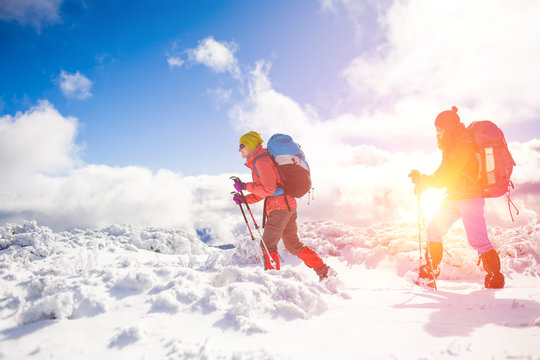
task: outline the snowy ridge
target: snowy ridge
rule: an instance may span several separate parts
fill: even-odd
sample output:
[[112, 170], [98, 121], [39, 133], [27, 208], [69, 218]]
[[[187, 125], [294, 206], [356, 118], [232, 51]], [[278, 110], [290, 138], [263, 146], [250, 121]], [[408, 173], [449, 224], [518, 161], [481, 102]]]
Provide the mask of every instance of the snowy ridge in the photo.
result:
[[[417, 225], [408, 223], [380, 223], [364, 229], [330, 222], [299, 224], [300, 235], [305, 244], [313, 248], [338, 271], [340, 279], [320, 283], [313, 272], [283, 250], [284, 263], [281, 271], [262, 271], [250, 237], [242, 234], [235, 243], [236, 249], [223, 250], [209, 246], [182, 229], [154, 228], [139, 229], [128, 225], [116, 225], [97, 230], [76, 230], [57, 233], [34, 222], [21, 224], [0, 226], [0, 345], [0, 359], [43, 357], [70, 358], [75, 349], [85, 358], [115, 358], [120, 353], [141, 358], [152, 358], [156, 352], [163, 358], [256, 359], [303, 358], [305, 354], [297, 354], [294, 349], [277, 351], [265, 341], [274, 342], [284, 327], [295, 333], [306, 331], [303, 326], [318, 328], [322, 319], [345, 316], [352, 307], [363, 319], [372, 316], [361, 312], [383, 302], [378, 296], [385, 289], [401, 300], [389, 305], [402, 313], [411, 310], [401, 297], [422, 291], [405, 280], [419, 263]], [[503, 268], [509, 279], [513, 277], [538, 280], [540, 252], [539, 225], [511, 229], [495, 228], [489, 234], [501, 254]], [[487, 293], [470, 298], [477, 302], [494, 301], [488, 292], [481, 289], [483, 273], [476, 265], [476, 255], [465, 242], [462, 228], [454, 228], [448, 236], [441, 280], [463, 280], [467, 285], [448, 284], [449, 288]], [[507, 303], [514, 309], [519, 326], [534, 334], [540, 323], [540, 307], [537, 301], [515, 301]], [[267, 336], [270, 340], [244, 344], [238, 339], [253, 339], [252, 336]], [[465, 345], [454, 345], [449, 354], [469, 352]], [[539, 299], [540, 291], [533, 287], [528, 298]], [[64, 343], [64, 336], [72, 339], [72, 344]], [[314, 358], [326, 358], [315, 350]], [[325, 334], [324, 322], [319, 334]], [[50, 344], [36, 347], [36, 343]]]
[[[306, 245], [314, 247], [323, 256], [334, 256], [349, 264], [364, 264], [369, 268], [376, 268], [380, 262], [396, 266], [398, 275], [402, 276], [408, 270], [417, 265], [420, 256], [417, 225], [410, 223], [381, 223], [365, 228], [359, 228], [328, 221], [300, 225], [300, 237]], [[507, 273], [517, 273], [535, 276], [540, 276], [540, 224], [507, 229], [498, 227], [489, 230], [489, 236], [495, 248], [500, 252], [503, 271]], [[481, 266], [477, 266], [478, 254], [468, 245], [463, 227], [456, 226], [450, 230], [444, 240], [445, 251], [441, 268], [441, 279], [464, 279], [481, 276], [483, 272]], [[425, 250], [425, 234], [422, 234], [422, 255]]]
[[[55, 233], [46, 227], [40, 227], [34, 221], [17, 226], [4, 226], [1, 230], [0, 274], [2, 281], [2, 304], [9, 316], [2, 310], [3, 328], [27, 324], [46, 319], [76, 319], [86, 316], [92, 316], [112, 309], [112, 302], [136, 294], [146, 294], [146, 301], [152, 312], [176, 313], [180, 311], [211, 313], [219, 311], [224, 313], [218, 326], [249, 333], [266, 331], [249, 320], [256, 314], [266, 314], [287, 319], [306, 318], [324, 312], [327, 306], [319, 294], [330, 292], [318, 283], [304, 284], [306, 276], [292, 270], [285, 270], [277, 276], [265, 276], [260, 267], [243, 269], [230, 263], [243, 252], [228, 253], [205, 245], [199, 239], [190, 237], [180, 230], [162, 229], [145, 229], [138, 231], [129, 226], [111, 226], [104, 229]], [[249, 255], [240, 262], [252, 263]]]

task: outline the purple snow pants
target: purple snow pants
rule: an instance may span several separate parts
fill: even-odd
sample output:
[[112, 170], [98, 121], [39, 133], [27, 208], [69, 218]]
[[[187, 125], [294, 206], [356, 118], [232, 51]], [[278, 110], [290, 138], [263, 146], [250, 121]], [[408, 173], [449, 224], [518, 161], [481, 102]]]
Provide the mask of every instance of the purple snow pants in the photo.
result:
[[484, 213], [485, 199], [481, 197], [455, 201], [445, 201], [427, 228], [427, 237], [429, 242], [442, 242], [442, 238], [448, 231], [454, 222], [460, 218], [462, 218], [469, 244], [480, 254], [482, 254], [494, 248], [493, 247], [488, 237], [486, 223]]

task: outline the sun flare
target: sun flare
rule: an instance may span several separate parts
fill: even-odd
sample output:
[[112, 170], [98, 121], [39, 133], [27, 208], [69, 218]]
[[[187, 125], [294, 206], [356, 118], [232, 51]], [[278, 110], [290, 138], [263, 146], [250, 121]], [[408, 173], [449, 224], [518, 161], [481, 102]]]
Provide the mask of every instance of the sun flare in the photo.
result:
[[441, 189], [429, 189], [423, 193], [421, 198], [421, 202], [422, 210], [425, 221], [429, 222], [434, 217], [442, 203], [444, 199], [445, 195], [445, 191]]

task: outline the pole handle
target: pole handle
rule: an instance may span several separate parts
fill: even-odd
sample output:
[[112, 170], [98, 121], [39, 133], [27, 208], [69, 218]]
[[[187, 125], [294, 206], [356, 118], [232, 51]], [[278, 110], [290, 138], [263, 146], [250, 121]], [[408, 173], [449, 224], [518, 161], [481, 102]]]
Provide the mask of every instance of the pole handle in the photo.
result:
[[[251, 212], [250, 209], [249, 204], [248, 204], [244, 194], [242, 190], [236, 193], [240, 195], [241, 195], [243, 199], [247, 209]], [[235, 184], [242, 183], [241, 179], [240, 178], [235, 176], [231, 176], [230, 179], [234, 181]], [[257, 224], [255, 224], [255, 227], [258, 228]]]

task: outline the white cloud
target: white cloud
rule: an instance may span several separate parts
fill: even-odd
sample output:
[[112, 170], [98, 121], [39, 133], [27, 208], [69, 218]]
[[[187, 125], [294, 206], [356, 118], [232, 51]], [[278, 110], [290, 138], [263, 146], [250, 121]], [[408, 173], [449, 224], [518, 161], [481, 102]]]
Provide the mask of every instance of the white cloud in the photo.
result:
[[[540, 33], [540, 3], [536, 1], [520, 1], [511, 3], [504, 1], [446, 1], [415, 0], [411, 1], [395, 1], [379, 20], [385, 29], [387, 42], [371, 53], [363, 54], [352, 61], [343, 74], [357, 98], [362, 99], [362, 104], [369, 104], [369, 111], [378, 119], [375, 127], [363, 126], [363, 130], [375, 136], [394, 136], [396, 132], [403, 134], [414, 134], [439, 112], [455, 105], [471, 119], [492, 119], [501, 124], [536, 120], [540, 109], [540, 89], [537, 85], [540, 81], [540, 47], [534, 36]], [[360, 113], [357, 117], [364, 119], [366, 114]], [[394, 130], [385, 133], [384, 128]]]
[[176, 67], [181, 67], [184, 63], [185, 62], [178, 57], [171, 56], [167, 58], [167, 61], [169, 65], [170, 69], [174, 69]]
[[[3, 222], [35, 219], [56, 229], [106, 226], [115, 223], [127, 223], [139, 226], [180, 226], [190, 231], [197, 229], [209, 229], [211, 236], [218, 241], [230, 241], [235, 231], [245, 232], [245, 225], [238, 208], [231, 200], [232, 183], [229, 178], [231, 174], [212, 176], [203, 175], [189, 177], [167, 170], [155, 172], [138, 166], [116, 167], [82, 163], [78, 157], [75, 139], [78, 124], [77, 119], [62, 116], [49, 102], [43, 102], [25, 113], [0, 117], [0, 198], [0, 218]], [[312, 132], [292, 133], [300, 142], [310, 162], [316, 199], [307, 207], [305, 198], [300, 200], [300, 221], [313, 220], [333, 220], [349, 224], [364, 225], [402, 219], [415, 220], [416, 203], [407, 174], [410, 169], [416, 167], [428, 173], [437, 167], [441, 154], [437, 152], [391, 153], [371, 146], [346, 144], [324, 134], [330, 127], [315, 125]], [[521, 211], [517, 224], [539, 221], [540, 194], [540, 140], [532, 140], [527, 143], [511, 143], [511, 150], [518, 164], [514, 177], [518, 190], [513, 198]], [[509, 226], [509, 219], [504, 198], [493, 200], [494, 205], [489, 207], [490, 225], [501, 224]], [[259, 219], [263, 204], [252, 206], [255, 216]], [[273, 130], [268, 126], [263, 134], [267, 138]], [[234, 174], [248, 181], [249, 174]], [[271, 99], [283, 100], [283, 95]], [[284, 102], [290, 105], [293, 99]]]
[[[364, 226], [383, 221], [394, 221], [400, 219], [415, 220], [416, 204], [412, 186], [407, 176], [410, 169], [417, 168], [426, 173], [432, 173], [438, 166], [441, 156], [434, 143], [430, 152], [389, 152], [351, 140], [361, 135], [362, 128], [357, 117], [346, 114], [329, 121], [320, 121], [308, 106], [303, 108], [292, 99], [275, 91], [270, 84], [265, 63], [258, 63], [249, 78], [250, 90], [247, 100], [231, 110], [230, 115], [234, 125], [241, 131], [254, 130], [260, 131], [266, 140], [275, 132], [291, 133], [301, 145], [311, 166], [313, 185], [315, 189], [315, 199], [309, 207], [302, 207], [301, 213], [304, 219], [320, 220], [329, 219], [350, 224]], [[523, 212], [517, 219], [518, 225], [538, 221], [540, 212], [537, 204], [540, 199], [540, 146], [537, 139], [525, 144], [513, 144], [520, 170], [516, 170], [514, 177], [516, 183], [526, 182], [526, 189], [537, 188], [536, 192], [527, 193], [527, 198], [523, 198], [524, 191], [517, 191], [514, 199]], [[488, 220], [490, 225], [510, 225], [506, 202], [500, 198], [488, 201]], [[442, 198], [441, 191], [431, 190], [425, 197], [426, 216], [432, 216]], [[374, 118], [371, 122], [372, 126], [376, 126], [378, 119]], [[305, 205], [306, 199], [300, 201]]]
[[344, 7], [348, 12], [350, 17], [358, 17], [363, 14], [368, 6], [372, 4], [369, 3], [377, 4], [382, 2], [379, 0], [367, 0], [362, 1], [352, 0], [319, 0], [320, 5], [322, 10], [325, 11], [337, 12], [340, 7]]
[[195, 49], [188, 49], [187, 51], [190, 61], [203, 64], [219, 73], [227, 72], [231, 73], [233, 77], [238, 78], [240, 77], [240, 72], [237, 59], [234, 55], [237, 49], [237, 45], [233, 42], [218, 42], [212, 37], [204, 38]]
[[64, 0], [2, 0], [0, 3], [0, 20], [9, 21], [13, 20], [23, 25], [29, 25], [34, 27], [38, 32], [45, 25], [57, 23], [61, 21], [60, 14], [60, 7]]
[[255, 130], [269, 133], [278, 131], [282, 132], [301, 133], [305, 131], [310, 124], [310, 120], [306, 112], [299, 104], [292, 99], [274, 90], [268, 77], [268, 73], [270, 69], [270, 63], [263, 61], [259, 61], [249, 73], [249, 90], [248, 95], [242, 103], [231, 108], [229, 112], [229, 116], [232, 120], [234, 126], [241, 131], [248, 130]]
[[335, 12], [336, 10], [335, 0], [319, 0], [321, 7], [322, 10], [327, 11]]
[[[476, 33], [468, 11], [454, 12], [451, 4], [435, 2], [441, 9], [423, 1], [395, 2], [381, 20], [387, 31], [387, 44], [376, 51], [356, 58], [343, 73], [351, 87], [351, 98], [364, 106], [360, 110], [352, 108], [329, 119], [321, 119], [315, 109], [275, 90], [269, 76], [270, 62], [259, 61], [249, 73], [245, 99], [230, 108], [229, 116], [237, 131], [259, 130], [266, 139], [274, 132], [291, 133], [301, 144], [311, 165], [316, 198], [306, 207], [307, 198], [300, 200], [300, 220], [332, 220], [357, 225], [368, 225], [385, 220], [416, 219], [416, 203], [407, 174], [413, 167], [430, 174], [437, 166], [441, 156], [433, 141], [433, 148], [414, 152], [391, 152], [363, 144], [362, 139], [369, 137], [411, 142], [419, 132], [433, 137], [432, 120], [439, 111], [457, 105], [463, 120], [490, 118], [500, 123], [525, 120], [537, 109], [538, 89], [531, 84], [538, 83], [538, 46], [535, 42], [523, 43], [520, 38], [530, 39], [523, 29], [536, 30], [530, 22], [532, 15], [524, 14], [522, 28], [513, 20], [519, 8], [534, 13], [531, 4], [524, 2], [510, 10], [507, 31], [493, 29], [497, 11], [504, 12], [505, 2], [490, 2], [483, 18], [489, 25], [480, 24]], [[0, 191], [0, 213], [3, 219], [31, 217], [59, 227], [105, 225], [116, 222], [158, 226], [184, 225], [189, 228], [208, 228], [223, 238], [244, 224], [238, 209], [231, 201], [229, 175], [187, 177], [165, 170], [154, 173], [142, 167], [113, 168], [108, 166], [77, 164], [75, 140], [76, 119], [64, 118], [49, 103], [23, 114], [0, 118], [1, 173], [19, 174], [2, 180]], [[517, 188], [514, 199], [521, 211], [517, 224], [540, 221], [540, 140], [531, 140], [525, 143], [511, 143], [511, 149], [517, 163], [514, 178]], [[191, 61], [204, 64], [219, 72], [240, 73], [235, 56], [236, 45], [219, 43], [208, 37], [189, 53]], [[22, 144], [3, 140], [25, 138], [34, 126], [21, 126], [29, 117], [34, 122], [44, 124], [39, 136], [56, 143], [41, 147], [54, 149], [41, 162], [32, 158], [40, 153], [31, 139]], [[489, 200], [487, 208], [489, 225], [510, 225], [505, 198]], [[502, 50], [490, 43], [490, 34], [501, 41]], [[478, 15], [480, 3], [472, 3], [469, 11]], [[58, 135], [48, 131], [49, 127], [63, 129]], [[256, 205], [254, 211], [259, 214], [262, 206]], [[235, 174], [248, 181], [247, 174]], [[512, 45], [507, 38], [518, 39]]]
[[74, 139], [77, 133], [77, 120], [72, 117], [63, 118], [59, 113], [48, 101], [43, 101], [25, 113], [17, 113], [14, 117], [7, 115], [0, 118], [0, 174], [1, 172], [0, 183], [4, 188], [10, 184], [16, 184], [23, 179], [27, 174], [43, 172], [48, 173], [61, 173], [72, 168], [78, 162], [77, 153], [78, 148], [74, 143]]
[[[191, 229], [199, 218], [193, 220], [192, 206], [196, 201], [188, 185], [197, 181], [189, 181], [180, 174], [165, 170], [154, 173], [147, 169], [135, 166], [113, 167], [103, 165], [85, 164], [78, 158], [78, 146], [74, 143], [78, 125], [77, 119], [63, 116], [48, 102], [44, 101], [24, 113], [0, 117], [0, 209], [0, 218], [4, 221], [14, 221], [24, 219], [36, 219], [41, 222], [58, 228], [103, 226], [113, 223], [128, 223], [136, 225], [172, 226], [181, 225]], [[228, 179], [222, 184], [214, 184], [213, 191], [221, 188], [222, 194], [229, 194]], [[214, 204], [217, 208], [225, 203], [225, 197], [221, 202], [217, 200]]]
[[217, 88], [215, 89], [209, 89], [208, 88], [207, 93], [211, 95], [215, 98], [218, 105], [221, 104], [229, 103], [232, 97], [232, 93], [233, 93], [232, 89], [229, 89]]
[[345, 16], [350, 21], [354, 27], [356, 36], [355, 43], [361, 44], [368, 36], [371, 40], [380, 38], [380, 29], [373, 26], [376, 22], [380, 14], [385, 12], [393, 0], [364, 0], [360, 1], [356, 0], [319, 0], [321, 11], [330, 13], [342, 21], [341, 16]]
[[[316, 200], [301, 214], [314, 220], [331, 219], [359, 225], [416, 216], [416, 203], [407, 174], [413, 167], [430, 174], [437, 168], [441, 154], [435, 147], [433, 121], [439, 112], [457, 104], [463, 123], [489, 118], [501, 125], [510, 122], [531, 121], [537, 113], [540, 78], [538, 44], [529, 40], [528, 34], [539, 33], [533, 15], [518, 16], [520, 12], [536, 11], [531, 2], [505, 13], [506, 2], [482, 3], [488, 8], [482, 18], [488, 23], [475, 26], [474, 16], [482, 12], [477, 2], [471, 7], [472, 16], [463, 4], [457, 12], [452, 2], [407, 1], [397, 2], [381, 13], [380, 21], [386, 33], [387, 43], [372, 53], [368, 52], [357, 58], [344, 70], [343, 75], [352, 89], [349, 101], [361, 105], [323, 120], [310, 104], [301, 104], [274, 89], [269, 76], [270, 62], [258, 61], [249, 74], [245, 99], [231, 108], [229, 114], [232, 123], [240, 133], [249, 130], [259, 130], [265, 139], [276, 132], [290, 133], [299, 141], [311, 164]], [[523, 159], [516, 169], [514, 176], [516, 184], [523, 183], [515, 193], [514, 199], [522, 214], [516, 219], [519, 224], [539, 221], [540, 179], [539, 147], [536, 139], [520, 145], [514, 144], [517, 159]], [[366, 139], [398, 143], [415, 143], [419, 138], [432, 140], [430, 151], [402, 152], [386, 151], [362, 144]], [[489, 199], [486, 209], [489, 224], [508, 226], [510, 221], [505, 198]], [[344, 5], [355, 14], [351, 19], [359, 19], [365, 10], [356, 3], [347, 1], [333, 2], [322, 2], [323, 9], [335, 11], [337, 5]], [[427, 194], [425, 207], [433, 211], [438, 207], [433, 199], [441, 199], [443, 193], [432, 190]], [[498, 26], [508, 14], [512, 15], [511, 25], [507, 28]], [[521, 93], [520, 81], [528, 94]], [[522, 26], [518, 26], [518, 19], [524, 19]], [[498, 48], [497, 41], [502, 41], [502, 47]], [[523, 68], [515, 69], [514, 62]]]
[[[413, 104], [402, 104], [391, 112], [378, 111], [372, 112], [367, 110], [360, 113], [344, 113], [333, 118], [324, 120], [320, 119], [316, 109], [308, 104], [300, 105], [292, 98], [275, 90], [272, 85], [269, 76], [271, 65], [268, 61], [259, 61], [249, 73], [247, 95], [241, 103], [232, 106], [228, 114], [234, 127], [240, 132], [255, 130], [269, 134], [277, 132], [293, 133], [303, 141], [311, 141], [340, 146], [344, 143], [353, 142], [359, 143], [361, 139], [380, 134], [396, 136], [401, 136], [400, 130], [401, 126], [394, 123], [408, 116], [419, 115], [418, 107]], [[415, 132], [434, 136], [433, 128], [424, 123], [416, 127]], [[435, 114], [422, 112], [425, 118], [431, 119]]]
[[62, 70], [60, 76], [60, 87], [65, 97], [75, 99], [82, 100], [86, 99], [92, 96], [91, 89], [93, 83], [85, 76], [78, 71], [74, 74], [70, 74]]
[[[362, 144], [361, 136], [372, 136], [376, 133], [390, 134], [398, 139], [403, 139], [401, 119], [415, 114], [417, 103], [401, 103], [389, 111], [379, 110], [372, 113], [366, 112], [361, 115], [344, 114], [329, 120], [321, 120], [310, 106], [302, 106], [293, 99], [276, 91], [272, 86], [268, 75], [270, 64], [262, 61], [256, 64], [248, 79], [249, 93], [243, 102], [231, 108], [229, 116], [234, 126], [241, 132], [252, 130], [260, 131], [266, 140], [275, 132], [289, 133], [300, 143], [310, 163], [316, 199], [310, 206], [301, 210], [304, 219], [320, 220], [329, 219], [356, 225], [369, 225], [377, 222], [401, 219], [414, 220], [416, 215], [416, 202], [411, 183], [407, 176], [411, 169], [416, 168], [427, 174], [432, 173], [439, 165], [441, 154], [436, 148], [431, 121], [417, 125], [416, 130], [431, 133], [432, 147], [429, 151], [403, 152], [391, 152]], [[526, 189], [538, 188], [537, 192], [531, 192], [528, 199], [520, 198], [524, 191], [517, 191], [514, 199], [522, 211], [516, 222], [522, 224], [539, 221], [540, 210], [537, 205], [540, 198], [540, 163], [537, 159], [540, 153], [537, 139], [525, 144], [515, 145], [516, 160], [529, 159], [518, 166], [529, 170], [526, 178], [521, 169], [516, 171], [514, 177], [516, 183], [527, 182]], [[502, 198], [488, 200], [488, 220], [490, 225], [510, 225], [506, 201]], [[426, 215], [432, 215], [443, 195], [440, 191], [431, 190], [426, 196]], [[425, 118], [431, 119], [436, 115], [425, 112]], [[410, 132], [405, 132], [405, 136], [410, 136]]]

